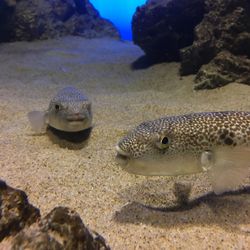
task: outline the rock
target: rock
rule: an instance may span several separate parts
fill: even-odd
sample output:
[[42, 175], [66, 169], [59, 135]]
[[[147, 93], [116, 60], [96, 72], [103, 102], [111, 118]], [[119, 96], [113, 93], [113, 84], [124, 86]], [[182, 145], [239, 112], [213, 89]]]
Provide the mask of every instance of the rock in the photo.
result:
[[227, 51], [223, 51], [216, 55], [216, 56], [209, 64], [203, 65], [197, 74], [195, 80], [196, 84], [194, 88], [197, 90], [202, 89], [211, 89], [223, 86], [231, 82], [245, 83], [250, 85], [250, 59], [245, 56], [236, 56]]
[[132, 23], [133, 39], [134, 43], [140, 46], [149, 57], [155, 62], [166, 61], [180, 61], [180, 49], [192, 45], [194, 38], [193, 30], [195, 26], [201, 22], [204, 14], [204, 0], [149, 0], [141, 7], [137, 8], [136, 12], [133, 17]]
[[180, 73], [182, 76], [192, 74], [197, 74], [195, 81], [195, 89], [214, 88], [225, 85], [233, 81], [250, 84], [248, 75], [250, 75], [249, 67], [250, 51], [250, 0], [149, 0], [145, 5], [137, 9], [132, 21], [133, 33], [133, 39], [135, 44], [139, 45], [154, 62], [169, 61], [181, 61]]
[[9, 2], [11, 1], [4, 0], [0, 0], [0, 42], [5, 42], [9, 40], [10, 40], [11, 34], [11, 21], [12, 23], [11, 16], [13, 15], [14, 11], [15, 2], [13, 3]]
[[62, 207], [55, 208], [43, 219], [38, 224], [20, 232], [14, 239], [13, 242], [12, 249], [31, 249], [72, 249], [92, 250], [101, 249], [106, 250], [111, 249], [107, 246], [103, 237], [96, 233], [89, 230], [83, 223], [81, 219], [78, 214], [68, 208]]
[[31, 0], [22, 0], [16, 1], [12, 0], [1, 0], [0, 5], [0, 42], [4, 42], [22, 40], [29, 40], [54, 38], [67, 35], [76, 35], [90, 38], [107, 36], [119, 38], [119, 34], [113, 24], [107, 20], [101, 18], [99, 14], [88, 0], [54, 0], [56, 1], [39, 0], [35, 1]]
[[181, 67], [180, 71], [181, 75], [195, 74], [197, 73], [195, 80], [196, 84], [194, 88], [198, 89], [219, 87], [234, 81], [250, 84], [249, 78], [250, 72], [249, 62], [250, 54], [250, 0], [205, 0], [207, 13], [200, 24], [195, 29], [195, 42], [190, 46], [181, 50]]
[[6, 183], [0, 180], [0, 237], [0, 241], [7, 236], [14, 235], [24, 228], [26, 226], [28, 226], [35, 222], [40, 216], [39, 210], [30, 204], [29, 203], [26, 195], [22, 190], [14, 189], [6, 185]]
[[11, 249], [15, 250], [24, 249], [56, 249], [61, 250], [66, 249], [105, 250], [109, 250], [110, 248], [106, 243], [104, 238], [97, 233], [90, 230], [84, 225], [79, 215], [71, 209], [64, 207], [55, 207], [48, 215], [43, 218], [40, 217], [40, 213], [38, 209], [29, 204], [26, 194], [22, 191], [7, 186], [5, 182], [1, 181], [0, 182], [0, 249]]

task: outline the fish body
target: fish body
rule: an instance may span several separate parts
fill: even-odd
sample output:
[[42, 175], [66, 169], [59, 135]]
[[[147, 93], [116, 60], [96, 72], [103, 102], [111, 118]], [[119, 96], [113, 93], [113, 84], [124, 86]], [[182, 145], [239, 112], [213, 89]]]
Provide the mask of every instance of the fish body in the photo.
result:
[[116, 146], [117, 156], [117, 160], [125, 170], [131, 173], [143, 175], [182, 175], [208, 171], [212, 179], [213, 186], [216, 193], [220, 193], [230, 189], [233, 186], [238, 185], [249, 172], [250, 164], [250, 112], [232, 111], [225, 111], [223, 112], [212, 112], [194, 113], [176, 116], [170, 116], [151, 121], [144, 122], [128, 133]]
[[36, 133], [42, 133], [46, 131], [47, 126], [50, 126], [56, 129], [67, 132], [76, 132], [84, 130], [90, 128], [92, 125], [92, 120], [91, 103], [87, 97], [77, 89], [73, 87], [69, 86], [62, 89], [52, 98], [46, 111], [33, 111], [28, 113], [28, 117], [30, 122], [33, 129]]

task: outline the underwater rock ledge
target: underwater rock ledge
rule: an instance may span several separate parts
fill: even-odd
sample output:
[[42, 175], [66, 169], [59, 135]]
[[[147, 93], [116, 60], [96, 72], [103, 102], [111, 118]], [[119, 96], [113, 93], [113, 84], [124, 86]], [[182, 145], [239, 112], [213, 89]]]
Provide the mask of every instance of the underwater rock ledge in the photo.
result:
[[179, 0], [149, 0], [145, 5], [139, 8], [133, 18], [133, 39], [135, 44], [139, 45], [154, 62], [171, 61], [181, 61], [180, 74], [183, 75], [196, 74], [194, 89], [210, 89], [222, 86], [232, 82], [237, 82], [250, 85], [250, 0]]
[[180, 71], [181, 75], [195, 74], [197, 73], [195, 80], [195, 89], [216, 88], [227, 84], [231, 82], [235, 82], [244, 83], [250, 85], [250, 0], [205, 0], [207, 13], [200, 24], [195, 29], [195, 40], [192, 46], [181, 50], [181, 67]]
[[244, 56], [236, 56], [228, 51], [223, 51], [218, 54], [207, 64], [203, 65], [196, 75], [194, 88], [195, 90], [204, 89], [211, 89], [223, 86], [227, 84], [232, 82], [236, 82], [250, 85], [250, 60]]
[[104, 238], [97, 233], [90, 230], [84, 225], [79, 215], [71, 209], [64, 207], [56, 207], [47, 215], [43, 218], [41, 218], [39, 210], [30, 204], [26, 195], [23, 191], [9, 187], [6, 183], [0, 180], [0, 248], [17, 249], [72, 249], [99, 250], [97, 249], [109, 250], [110, 248], [106, 243]]
[[192, 44], [194, 39], [193, 31], [195, 26], [201, 22], [204, 14], [204, 0], [148, 0], [145, 5], [137, 8], [132, 20], [132, 26], [133, 40], [135, 44], [141, 47], [141, 48], [150, 59], [156, 62], [169, 61], [180, 61], [180, 49]]
[[0, 0], [0, 42], [9, 42], [26, 40], [29, 41], [40, 39], [46, 39], [69, 35], [75, 35], [87, 38], [108, 37], [120, 38], [119, 32], [111, 22], [105, 19], [101, 18], [98, 12], [88, 0], [57, 0], [53, 1], [39, 0], [35, 1], [31, 0]]

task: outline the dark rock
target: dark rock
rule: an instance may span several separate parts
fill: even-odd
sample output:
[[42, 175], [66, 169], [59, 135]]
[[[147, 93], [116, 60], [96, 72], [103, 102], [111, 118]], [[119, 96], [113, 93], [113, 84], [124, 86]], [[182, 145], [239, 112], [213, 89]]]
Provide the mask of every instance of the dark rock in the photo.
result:
[[194, 74], [198, 73], [195, 82], [198, 84], [194, 87], [197, 89], [219, 87], [234, 81], [250, 84], [248, 75], [250, 74], [249, 60], [250, 56], [250, 0], [205, 0], [207, 13], [202, 21], [195, 29], [195, 40], [192, 46], [185, 48], [181, 50], [181, 57], [182, 59], [180, 71], [181, 75]]
[[36, 250], [45, 249], [55, 249], [62, 250], [67, 249], [100, 250], [109, 250], [110, 248], [106, 243], [104, 238], [97, 233], [90, 230], [84, 225], [79, 215], [75, 212], [65, 207], [55, 207], [48, 215], [41, 219], [39, 210], [28, 203], [27, 195], [23, 191], [11, 188], [4, 182], [0, 180], [0, 241], [1, 243], [0, 248], [17, 250], [22, 249], [32, 249]]
[[[227, 50], [236, 54], [244, 54], [244, 50], [238, 46], [242, 45], [246, 46], [249, 45], [250, 19], [250, 2], [247, 0], [206, 0], [206, 9], [207, 13], [201, 23], [195, 29], [196, 38], [192, 46], [181, 51], [182, 61], [181, 71], [182, 75], [196, 73], [202, 65], [207, 63], [222, 50]], [[250, 55], [249, 52], [250, 49], [248, 47], [248, 56]]]
[[12, 17], [14, 13], [15, 9], [15, 2], [12, 3], [12, 2], [6, 0], [0, 0], [0, 42], [5, 42], [9, 41], [11, 37], [12, 27], [11, 28]]
[[31, 0], [18, 0], [20, 1], [0, 0], [0, 42], [23, 40], [29, 40], [53, 38], [68, 35], [77, 35], [89, 38], [96, 37], [110, 36], [111, 37], [119, 38], [119, 34], [113, 24], [107, 20], [101, 18], [99, 14], [88, 0], [57, 0], [53, 1], [45, 0], [39, 0], [35, 1]]
[[105, 240], [99, 234], [90, 231], [83, 223], [81, 219], [78, 214], [71, 210], [67, 208], [63, 207], [57, 207], [52, 210], [45, 218], [41, 220], [39, 224], [21, 232], [17, 235], [13, 241], [12, 249], [20, 249], [20, 247], [23, 249], [56, 249], [60, 250], [67, 249], [80, 249], [85, 250], [110, 249], [106, 244]]
[[202, 89], [211, 89], [223, 86], [231, 82], [245, 83], [250, 85], [250, 59], [245, 56], [236, 56], [227, 51], [223, 51], [216, 56], [210, 63], [203, 66], [201, 68], [197, 74], [195, 80], [196, 84], [194, 88], [197, 90]]
[[28, 226], [35, 222], [40, 216], [39, 210], [30, 204], [29, 203], [26, 195], [22, 190], [14, 189], [8, 186], [4, 182], [0, 180], [0, 242], [4, 238], [8, 236], [16, 234], [26, 226]]
[[222, 86], [234, 81], [250, 84], [248, 75], [250, 75], [249, 59], [250, 59], [250, 0], [149, 0], [145, 5], [137, 9], [136, 13], [133, 18], [133, 38], [135, 43], [140, 46], [151, 59], [153, 62], [168, 61], [181, 61], [180, 75], [197, 74], [195, 81], [196, 82], [195, 89], [212, 88]]
[[134, 43], [140, 46], [149, 57], [155, 62], [166, 61], [180, 61], [180, 49], [192, 44], [194, 39], [194, 27], [201, 22], [204, 14], [204, 0], [158, 0], [152, 1], [147, 1], [147, 2], [144, 6], [137, 8], [135, 15], [133, 17], [132, 23], [133, 39]]

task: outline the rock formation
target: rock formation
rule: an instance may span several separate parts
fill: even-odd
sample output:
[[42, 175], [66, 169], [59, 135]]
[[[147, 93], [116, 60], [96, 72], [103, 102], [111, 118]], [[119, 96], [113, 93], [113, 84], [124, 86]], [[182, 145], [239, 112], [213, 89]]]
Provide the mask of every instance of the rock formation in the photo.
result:
[[207, 64], [203, 65], [196, 75], [195, 80], [195, 84], [194, 88], [197, 90], [202, 89], [211, 89], [223, 86], [231, 82], [235, 82], [242, 83], [250, 85], [250, 59], [245, 56], [235, 55], [226, 50], [219, 53]]
[[195, 29], [195, 40], [192, 46], [185, 48], [181, 51], [181, 57], [182, 57], [180, 73], [183, 75], [198, 73], [195, 79], [196, 84], [194, 88], [198, 89], [219, 87], [234, 81], [250, 84], [250, 0], [205, 0], [207, 13], [202, 21]]
[[26, 226], [28, 226], [35, 222], [40, 216], [39, 210], [28, 203], [28, 200], [26, 195], [23, 191], [12, 188], [6, 185], [6, 183], [0, 180], [0, 241], [6, 237], [15, 234], [21, 230]]
[[180, 57], [180, 49], [192, 44], [194, 39], [193, 31], [195, 26], [202, 21], [204, 13], [204, 0], [149, 0], [146, 4], [138, 8], [133, 18], [132, 22], [133, 40], [135, 44], [139, 45], [152, 60], [157, 62], [164, 61], [179, 61]]
[[133, 40], [137, 44], [144, 50], [146, 54], [156, 62], [167, 61], [181, 61], [180, 75], [196, 74], [195, 83], [195, 89], [212, 88], [219, 87], [234, 81], [250, 85], [250, 0], [164, 0], [158, 1], [154, 0], [150, 0], [143, 6], [138, 8], [133, 20]]
[[40, 217], [39, 210], [28, 203], [27, 195], [23, 191], [11, 188], [2, 181], [0, 181], [0, 249], [41, 249], [57, 249], [55, 250], [70, 249], [96, 250], [100, 249], [105, 250], [110, 250], [103, 237], [87, 228], [83, 223], [78, 214], [69, 208], [59, 207], [54, 208], [48, 215], [43, 218]]
[[119, 34], [118, 32], [111, 22], [100, 17], [99, 13], [94, 8], [88, 0], [56, 0], [52, 1], [46, 0], [0, 0], [0, 42], [4, 42], [22, 40], [29, 40], [53, 38], [66, 35], [77, 35], [89, 38], [108, 36], [119, 38]]

